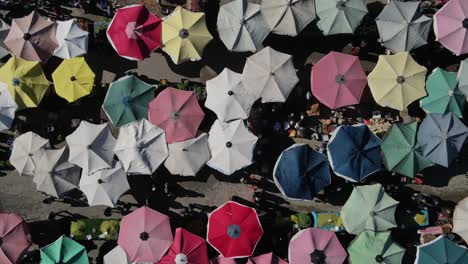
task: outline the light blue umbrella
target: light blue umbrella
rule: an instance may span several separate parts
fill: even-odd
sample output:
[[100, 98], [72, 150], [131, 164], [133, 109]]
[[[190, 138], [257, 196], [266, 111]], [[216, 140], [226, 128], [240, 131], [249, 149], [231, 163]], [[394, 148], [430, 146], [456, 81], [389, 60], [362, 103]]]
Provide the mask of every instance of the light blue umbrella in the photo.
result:
[[468, 250], [464, 247], [458, 245], [449, 240], [442, 235], [434, 240], [421, 246], [418, 246], [416, 259], [414, 263], [417, 264], [463, 264], [468, 263]]
[[368, 12], [366, 5], [366, 0], [315, 0], [316, 10], [317, 15], [320, 19], [317, 23], [318, 28], [322, 31], [324, 35], [343, 34], [350, 34], [354, 32], [361, 22], [364, 17]]

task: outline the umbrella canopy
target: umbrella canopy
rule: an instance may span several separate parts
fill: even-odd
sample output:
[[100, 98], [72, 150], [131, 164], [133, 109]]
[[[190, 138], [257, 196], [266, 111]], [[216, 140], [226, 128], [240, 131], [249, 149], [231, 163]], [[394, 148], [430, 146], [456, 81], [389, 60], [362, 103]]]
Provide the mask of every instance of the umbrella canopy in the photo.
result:
[[9, 53], [8, 49], [7, 48], [4, 43], [4, 41], [10, 30], [10, 26], [4, 21], [1, 18], [0, 20], [0, 59], [8, 55]]
[[201, 133], [198, 137], [184, 141], [180, 142], [173, 143], [168, 145], [169, 153], [167, 158], [164, 163], [165, 166], [171, 174], [175, 175], [190, 176], [195, 176], [197, 173], [206, 163], [211, 157], [208, 142], [208, 135], [205, 133]]
[[285, 197], [293, 199], [311, 200], [325, 187], [331, 183], [331, 178], [327, 156], [314, 150], [307, 144], [294, 144], [282, 152], [277, 161], [274, 167], [273, 174], [274, 181], [279, 190]]
[[458, 78], [458, 88], [462, 91], [466, 98], [467, 97], [468, 99], [468, 59], [464, 59], [466, 60], [461, 61], [460, 66], [458, 73], [457, 80]]
[[0, 212], [0, 262], [3, 264], [13, 264], [17, 262], [23, 252], [28, 249], [31, 244], [31, 236], [27, 224], [24, 219], [17, 215], [3, 212]]
[[285, 261], [277, 256], [273, 253], [271, 253], [273, 252], [264, 254], [254, 257], [250, 257], [247, 262], [247, 264], [287, 264], [289, 263]]
[[182, 228], [177, 228], [175, 232], [174, 242], [173, 243], [166, 254], [159, 262], [161, 264], [186, 264], [190, 263], [205, 264], [209, 264], [209, 262], [206, 243], [204, 239], [193, 234]]
[[384, 164], [387, 170], [404, 175], [408, 177], [413, 178], [420, 171], [428, 167], [433, 165], [433, 163], [424, 157], [422, 153], [421, 146], [418, 145], [416, 140], [417, 134], [417, 129], [418, 125], [416, 121], [409, 124], [394, 123], [383, 139], [381, 146]]
[[58, 44], [58, 48], [55, 50], [54, 55], [60, 58], [65, 59], [70, 59], [76, 57], [81, 56], [86, 54], [88, 50], [88, 31], [81, 29], [76, 19], [72, 19], [64, 21], [57, 21], [57, 26], [56, 37]]
[[327, 146], [327, 153], [330, 164], [335, 174], [349, 181], [354, 182], [362, 181], [367, 177], [381, 169], [380, 140], [376, 135], [372, 133], [368, 127], [364, 125], [358, 125], [352, 126], [344, 125], [346, 126], [341, 126], [334, 130]]
[[219, 207], [209, 214], [207, 237], [207, 242], [223, 256], [233, 258], [241, 258], [248, 257], [252, 255], [258, 242], [264, 233], [255, 209], [230, 201]]
[[173, 237], [170, 226], [169, 217], [154, 210], [148, 207], [144, 206], [123, 217], [121, 221], [118, 243], [125, 251], [129, 257], [131, 261], [140, 262], [158, 262], [170, 247], [173, 241]]
[[427, 70], [424, 66], [419, 65], [411, 56], [408, 52], [405, 52], [394, 55], [380, 55], [377, 64], [372, 72], [368, 75], [368, 81], [371, 92], [376, 102], [380, 105], [402, 111], [410, 104], [414, 101], [427, 95], [424, 88], [425, 84], [425, 77]]
[[439, 237], [430, 242], [417, 247], [417, 252], [416, 257], [415, 264], [438, 263], [455, 264], [468, 263], [468, 250], [464, 247], [456, 244], [446, 238], [442, 234]]
[[207, 165], [227, 175], [230, 175], [236, 171], [252, 164], [253, 155], [253, 151], [258, 138], [249, 131], [242, 120], [236, 120], [229, 123], [226, 123], [216, 120], [212, 126], [209, 132], [208, 144], [211, 151], [211, 158], [207, 163]]
[[299, 81], [295, 70], [293, 64], [291, 55], [279, 52], [269, 47], [267, 47], [248, 57], [242, 75], [242, 81], [246, 89], [247, 93], [257, 98], [261, 97], [263, 103], [270, 102], [284, 102]]
[[67, 59], [62, 62], [53, 73], [52, 77], [57, 95], [65, 99], [69, 102], [73, 102], [85, 96], [90, 94], [93, 88], [94, 84], [95, 75], [83, 57], [79, 57], [77, 58]]
[[148, 120], [142, 119], [136, 122], [131, 123], [120, 128], [119, 135], [114, 150], [125, 171], [130, 174], [144, 174], [151, 175], [164, 161], [168, 155], [168, 150], [164, 131], [160, 128], [151, 124]]
[[318, 28], [322, 31], [324, 35], [342, 34], [353, 33], [359, 25], [364, 17], [368, 12], [366, 5], [366, 0], [315, 0], [316, 12], [319, 19], [317, 23]]
[[450, 112], [452, 112], [459, 117], [462, 117], [465, 104], [465, 96], [458, 87], [457, 82], [457, 73], [453, 72], [448, 72], [438, 67], [431, 73], [426, 82], [427, 97], [423, 98], [420, 102], [421, 108], [428, 113], [435, 113], [444, 114]]
[[464, 199], [459, 202], [455, 208], [453, 216], [453, 232], [457, 233], [459, 235], [466, 241], [468, 241], [468, 224], [467, 226], [468, 220], [468, 197], [465, 197]]
[[148, 116], [151, 123], [160, 127], [166, 132], [166, 139], [169, 144], [182, 141], [193, 138], [196, 134], [198, 128], [204, 117], [204, 113], [199, 104], [197, 99], [192, 91], [184, 91], [169, 87], [161, 92], [149, 105]]
[[13, 19], [10, 31], [4, 41], [5, 46], [16, 56], [29, 61], [33, 61], [46, 62], [53, 54], [58, 45], [56, 37], [56, 23], [42, 17], [37, 12], [33, 11], [27, 16], [20, 18]]
[[220, 38], [229, 51], [242, 52], [250, 51], [254, 52], [259, 49], [263, 48], [262, 43], [270, 32], [270, 30], [265, 23], [260, 11], [260, 6], [245, 0], [235, 0], [220, 7], [217, 20], [217, 27]]
[[432, 23], [432, 19], [422, 14], [419, 7], [419, 2], [390, 1], [384, 8], [376, 19], [376, 22], [380, 37], [383, 46], [395, 52], [399, 52], [410, 51], [419, 47], [427, 44], [427, 39]]
[[103, 263], [106, 264], [132, 264], [132, 263], [125, 251], [118, 245], [117, 246], [107, 253], [103, 258]]
[[343, 224], [349, 234], [358, 234], [365, 230], [381, 231], [385, 231], [396, 226], [395, 215], [396, 208], [399, 202], [395, 200], [386, 194], [383, 188], [380, 184], [373, 184], [375, 185], [356, 186], [353, 190], [350, 196], [342, 208], [341, 213]]
[[108, 123], [98, 124], [93, 124], [86, 121], [82, 121], [76, 130], [65, 138], [70, 150], [69, 161], [74, 164], [82, 168], [86, 174], [90, 174], [101, 169], [111, 168], [111, 164], [114, 157], [114, 153], [113, 151], [116, 140], [112, 134], [107, 124]]
[[358, 104], [361, 98], [363, 91], [367, 84], [367, 78], [361, 65], [358, 57], [337, 52], [332, 51], [320, 60], [313, 68], [311, 74], [311, 90], [313, 95], [322, 103], [332, 109], [340, 108], [345, 106]]
[[161, 19], [154, 15], [143, 5], [130, 5], [118, 9], [107, 29], [107, 38], [113, 47], [119, 55], [130, 60], [142, 60], [150, 56], [153, 51], [161, 46], [161, 36], [162, 26]]
[[11, 152], [10, 161], [11, 165], [18, 171], [20, 175], [29, 176], [33, 176], [36, 168], [49, 142], [47, 139], [41, 137], [33, 132], [27, 132], [17, 137], [13, 143], [12, 154]]
[[2, 131], [10, 128], [12, 124], [15, 117], [15, 113], [18, 107], [8, 90], [8, 86], [5, 84], [0, 82], [0, 131]]
[[203, 52], [206, 46], [213, 38], [209, 32], [206, 25], [205, 14], [200, 12], [191, 12], [179, 6], [163, 21], [162, 33], [163, 51], [167, 53], [175, 64], [179, 64], [188, 60], [195, 61], [201, 60]]
[[58, 263], [69, 264], [89, 264], [87, 253], [85, 247], [73, 240], [67, 237], [62, 236], [54, 242], [40, 249], [41, 260], [40, 264], [54, 264]]
[[316, 18], [315, 7], [314, 0], [290, 0], [265, 0], [261, 2], [261, 11], [266, 23], [272, 31], [274, 33], [282, 35], [296, 36], [310, 23]]
[[347, 253], [340, 243], [334, 232], [321, 229], [311, 228], [307, 228], [296, 233], [291, 239], [289, 246], [289, 253], [288, 260], [292, 263], [316, 263], [339, 264], [343, 263], [347, 256]]
[[433, 162], [442, 166], [447, 167], [454, 161], [461, 149], [468, 135], [468, 128], [452, 113], [448, 113], [446, 114], [428, 114], [421, 124], [418, 131], [417, 138], [418, 143], [422, 146], [422, 152], [425, 157]]
[[376, 232], [368, 230], [363, 230], [350, 244], [348, 248], [350, 259], [350, 263], [363, 263], [376, 264], [380, 263], [393, 264], [401, 264], [405, 251], [406, 250], [399, 245], [393, 242], [390, 231], [382, 232]]
[[20, 109], [38, 106], [49, 86], [49, 82], [46, 78], [40, 64], [37, 62], [27, 61], [13, 55], [0, 69], [0, 81], [8, 85], [8, 90]]
[[457, 55], [460, 55], [468, 52], [468, 9], [465, 8], [466, 4], [466, 0], [452, 0], [447, 2], [444, 6], [435, 13], [434, 18], [434, 32], [436, 36], [436, 40], [440, 42], [443, 46]]
[[241, 76], [242, 75], [225, 68], [218, 76], [206, 82], [207, 98], [205, 102], [205, 107], [215, 112], [220, 121], [227, 122], [237, 119], [246, 119], [249, 117], [250, 109], [257, 98], [248, 94], [244, 85], [241, 81]]

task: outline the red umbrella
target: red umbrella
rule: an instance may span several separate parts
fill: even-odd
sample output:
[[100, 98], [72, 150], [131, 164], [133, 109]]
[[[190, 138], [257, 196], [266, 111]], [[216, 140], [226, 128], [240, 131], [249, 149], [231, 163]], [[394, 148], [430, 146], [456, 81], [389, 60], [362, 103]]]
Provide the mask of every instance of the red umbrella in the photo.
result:
[[0, 212], [0, 263], [5, 264], [11, 264], [16, 263], [21, 254], [30, 246], [31, 242], [31, 238], [28, 227], [26, 223], [21, 217], [14, 214]]
[[174, 241], [172, 245], [166, 254], [161, 260], [158, 264], [209, 264], [209, 261], [207, 253], [207, 248], [206, 243], [204, 239], [193, 234], [182, 228], [177, 228], [175, 232], [175, 236]]
[[150, 53], [161, 46], [161, 19], [157, 17], [147, 10], [144, 5], [132, 5], [118, 9], [107, 30], [107, 36], [110, 43], [120, 56], [124, 57], [131, 60], [142, 60], [150, 55]]
[[263, 234], [263, 230], [256, 212], [253, 208], [231, 201], [222, 205], [211, 213], [208, 220], [208, 228], [207, 239], [208, 243], [214, 247], [222, 256], [232, 258], [241, 258], [251, 256], [258, 242]]

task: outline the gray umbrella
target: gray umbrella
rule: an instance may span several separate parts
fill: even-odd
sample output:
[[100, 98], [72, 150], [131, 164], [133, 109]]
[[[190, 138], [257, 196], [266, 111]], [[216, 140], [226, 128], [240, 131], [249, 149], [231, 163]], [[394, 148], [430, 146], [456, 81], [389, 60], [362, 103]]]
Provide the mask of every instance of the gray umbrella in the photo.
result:
[[419, 2], [412, 2], [390, 1], [376, 19], [377, 26], [380, 36], [380, 40], [383, 46], [395, 52], [399, 52], [410, 51], [426, 44], [427, 44], [427, 39], [432, 23], [432, 19], [424, 15], [419, 12]]
[[9, 54], [9, 52], [3, 42], [6, 37], [7, 36], [10, 29], [10, 27], [7, 23], [0, 19], [0, 59], [4, 57]]

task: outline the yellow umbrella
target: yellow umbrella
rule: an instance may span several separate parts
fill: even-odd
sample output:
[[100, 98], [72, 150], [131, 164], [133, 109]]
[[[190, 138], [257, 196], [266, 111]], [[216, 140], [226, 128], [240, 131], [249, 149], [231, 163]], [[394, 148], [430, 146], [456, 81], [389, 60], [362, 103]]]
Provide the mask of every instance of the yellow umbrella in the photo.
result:
[[414, 101], [423, 97], [426, 96], [425, 85], [425, 77], [427, 69], [416, 62], [407, 51], [393, 55], [380, 55], [377, 64], [373, 71], [368, 75], [368, 83], [373, 96], [376, 102], [381, 106], [388, 107], [402, 111], [410, 104]]
[[14, 56], [7, 61], [7, 62], [4, 66], [0, 68], [0, 82], [6, 83], [10, 93], [17, 104], [19, 109], [30, 107], [36, 107], [42, 99], [49, 86], [49, 83], [44, 74], [39, 62], [27, 61], [18, 57]]
[[206, 25], [205, 14], [200, 12], [192, 12], [182, 8], [179, 6], [163, 21], [162, 28], [162, 35], [163, 49], [171, 58], [175, 64], [177, 64], [189, 60], [195, 61], [200, 60], [204, 49], [206, 46], [213, 38], [209, 32]]
[[94, 83], [95, 75], [91, 69], [88, 65], [83, 57], [75, 57], [77, 58], [68, 59], [64, 60], [54, 72], [53, 71], [52, 77], [57, 95], [65, 99], [69, 102], [73, 102], [80, 98], [90, 94], [93, 88]]

